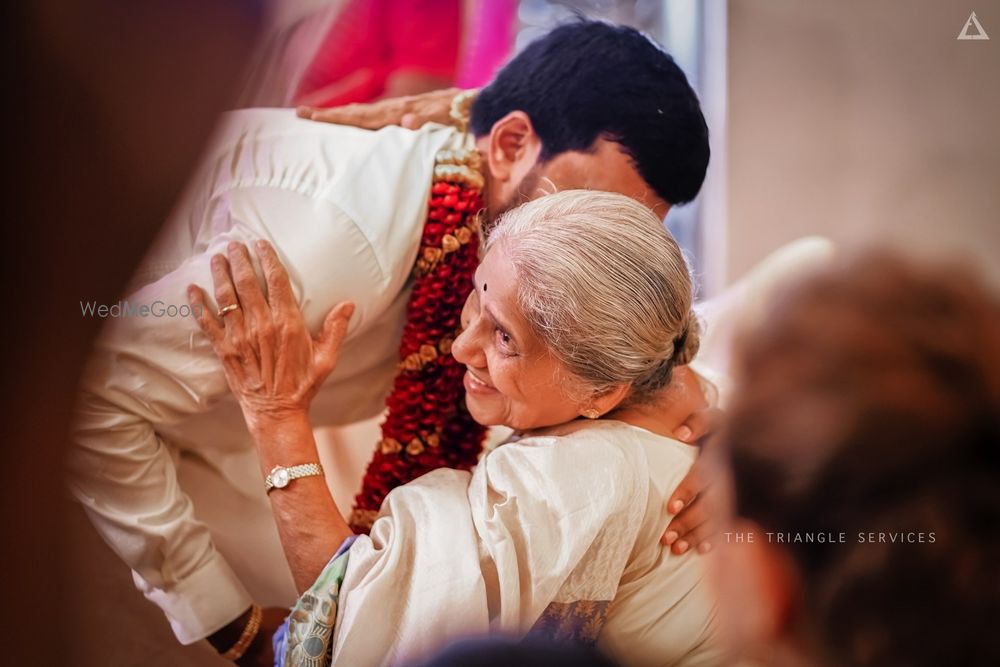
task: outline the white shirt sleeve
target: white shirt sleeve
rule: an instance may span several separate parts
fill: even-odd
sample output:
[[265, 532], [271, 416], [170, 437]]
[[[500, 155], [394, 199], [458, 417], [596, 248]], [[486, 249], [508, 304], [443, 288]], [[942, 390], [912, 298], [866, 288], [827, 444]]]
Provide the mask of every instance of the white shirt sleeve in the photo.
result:
[[[298, 119], [291, 109], [249, 109], [225, 114], [196, 174], [137, 278], [143, 286], [126, 298], [131, 308], [185, 306], [187, 286], [194, 282], [213, 294], [209, 259], [232, 241], [271, 240], [285, 265], [308, 327], [316, 333], [329, 310], [339, 301], [352, 300], [357, 305], [337, 367], [313, 404], [331, 424], [369, 417], [382, 406], [396, 358], [405, 309], [406, 284], [419, 244], [435, 153], [465, 141], [454, 129], [427, 126], [416, 133], [395, 127], [373, 132]], [[232, 403], [220, 365], [193, 319], [149, 315], [109, 318], [82, 381], [75, 420], [70, 466], [72, 489], [107, 542], [134, 571], [138, 585], [166, 613], [178, 638], [186, 644], [207, 636], [236, 617], [251, 603], [249, 594], [216, 548], [207, 527], [194, 517], [191, 501], [179, 486], [173, 457], [181, 446], [221, 468], [252, 454], [252, 443]]]
[[[250, 596], [213, 544], [208, 529], [194, 518], [191, 501], [179, 487], [172, 452], [156, 431], [156, 425], [202, 411], [225, 391], [225, 380], [193, 318], [133, 315], [110, 319], [96, 346], [81, 385], [73, 431], [73, 448], [69, 456], [71, 488], [104, 538], [133, 571], [137, 584], [147, 597], [163, 608], [179, 641], [191, 644], [229, 623], [251, 604]], [[190, 282], [211, 285], [207, 270], [208, 257], [199, 257], [125, 299], [123, 307], [157, 309], [186, 304], [185, 289]]]
[[209, 259], [233, 240], [248, 242], [261, 236], [274, 242], [293, 280], [293, 287], [311, 329], [318, 330], [324, 316], [336, 302], [350, 297], [360, 305], [348, 336], [364, 329], [367, 318], [376, 316], [392, 296], [371, 245], [350, 218], [331, 203], [317, 201], [281, 187], [238, 187], [225, 193], [225, 220], [216, 227], [224, 231], [211, 238], [206, 248], [160, 279], [138, 290], [124, 300], [130, 310], [150, 306], [147, 316], [133, 315], [110, 319], [97, 344], [81, 385], [73, 433], [74, 447], [70, 458], [72, 490], [103, 537], [133, 570], [138, 587], [165, 612], [180, 642], [195, 642], [230, 622], [251, 604], [250, 596], [213, 544], [209, 531], [193, 514], [191, 501], [178, 484], [172, 450], [158, 432], [158, 424], [170, 425], [208, 409], [229, 392], [218, 360], [192, 317], [154, 315], [187, 304], [186, 286], [197, 283], [212, 295]]

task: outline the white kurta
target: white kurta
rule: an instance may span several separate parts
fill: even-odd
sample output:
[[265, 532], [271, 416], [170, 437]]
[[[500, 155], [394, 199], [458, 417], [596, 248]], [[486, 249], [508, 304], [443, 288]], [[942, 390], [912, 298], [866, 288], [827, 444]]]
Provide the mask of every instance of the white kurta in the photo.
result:
[[560, 635], [584, 636], [603, 621], [597, 644], [625, 665], [706, 665], [722, 663], [714, 600], [705, 575], [711, 559], [693, 553], [673, 556], [657, 542], [669, 519], [663, 503], [697, 456], [695, 448], [620, 422], [603, 420], [543, 431], [490, 452], [472, 473], [442, 468], [390, 493], [369, 536], [360, 536], [350, 549], [333, 642], [334, 665], [361, 667], [392, 664], [428, 654], [455, 637], [492, 632], [521, 634], [541, 626]]
[[[462, 138], [454, 129], [431, 125], [415, 133], [395, 127], [373, 132], [297, 119], [293, 110], [256, 109], [227, 113], [188, 190], [133, 280], [137, 288], [125, 299], [133, 305], [186, 305], [186, 288], [192, 282], [211, 289], [209, 259], [233, 241], [271, 240], [288, 269], [297, 299], [313, 331], [337, 302], [351, 299], [358, 305], [336, 368], [314, 402], [312, 415], [315, 425], [345, 424], [378, 414], [394, 375], [408, 292], [407, 283], [422, 232], [435, 155], [441, 148], [458, 148]], [[137, 585], [165, 611], [179, 640], [189, 644], [231, 621], [255, 599], [266, 604], [290, 604], [295, 593], [278, 545], [254, 449], [238, 407], [229, 392], [218, 360], [192, 318], [135, 315], [108, 320], [84, 376], [73, 433], [72, 489], [106, 540], [134, 571]], [[212, 480], [201, 486], [204, 500], [195, 507], [178, 482], [177, 468], [193, 462], [187, 481]], [[201, 518], [215, 514], [221, 528], [215, 539], [229, 544], [230, 559], [222, 557]], [[219, 494], [218, 483], [230, 485], [230, 494]]]

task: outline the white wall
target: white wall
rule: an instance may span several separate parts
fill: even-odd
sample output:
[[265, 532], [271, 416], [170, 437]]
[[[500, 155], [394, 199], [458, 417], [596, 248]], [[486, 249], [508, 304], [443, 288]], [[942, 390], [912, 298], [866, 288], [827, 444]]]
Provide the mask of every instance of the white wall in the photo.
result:
[[[923, 248], [956, 250], [980, 263], [1000, 283], [1000, 98], [1000, 0], [945, 1], [889, 0], [812, 1], [790, 0], [730, 0], [728, 15], [728, 61], [727, 276], [730, 282], [774, 248], [803, 234], [819, 233], [844, 243], [873, 238], [889, 238]], [[988, 41], [956, 41], [972, 8], [992, 39]]]

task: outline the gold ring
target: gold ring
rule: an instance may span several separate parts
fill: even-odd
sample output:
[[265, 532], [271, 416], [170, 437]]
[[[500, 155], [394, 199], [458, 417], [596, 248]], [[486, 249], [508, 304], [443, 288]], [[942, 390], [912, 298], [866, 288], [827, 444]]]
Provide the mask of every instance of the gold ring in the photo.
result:
[[236, 310], [240, 308], [240, 305], [238, 303], [234, 303], [219, 309], [217, 314], [220, 318], [227, 314]]

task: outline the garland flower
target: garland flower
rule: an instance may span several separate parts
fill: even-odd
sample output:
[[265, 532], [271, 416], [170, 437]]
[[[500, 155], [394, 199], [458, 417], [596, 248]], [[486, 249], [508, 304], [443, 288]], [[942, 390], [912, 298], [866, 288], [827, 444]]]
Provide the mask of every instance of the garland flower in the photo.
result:
[[388, 414], [381, 427], [381, 438], [366, 471], [360, 493], [356, 497], [350, 523], [355, 532], [368, 532], [377, 515], [382, 502], [390, 490], [439, 467], [469, 469], [477, 463], [485, 437], [485, 428], [475, 422], [467, 412], [463, 382], [464, 368], [451, 356], [451, 344], [460, 331], [460, 315], [466, 299], [473, 289], [473, 275], [478, 264], [479, 226], [483, 184], [479, 153], [474, 150], [442, 151], [437, 154], [427, 216], [420, 249], [412, 274], [414, 281], [400, 348], [399, 371], [387, 401]]

